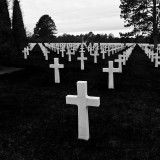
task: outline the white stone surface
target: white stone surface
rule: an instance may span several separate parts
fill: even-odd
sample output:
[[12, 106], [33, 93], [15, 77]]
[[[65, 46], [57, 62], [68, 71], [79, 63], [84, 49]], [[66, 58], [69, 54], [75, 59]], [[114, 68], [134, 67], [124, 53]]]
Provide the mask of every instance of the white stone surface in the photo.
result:
[[94, 52], [91, 56], [95, 57], [94, 58], [94, 63], [97, 63], [97, 59], [99, 55], [98, 52], [97, 47], [94, 51]]
[[119, 68], [114, 68], [113, 65], [113, 61], [109, 61], [109, 68], [103, 68], [103, 72], [107, 72], [109, 74], [108, 78], [109, 76], [108, 81], [108, 88], [110, 89], [114, 89], [114, 77], [113, 73], [117, 72], [118, 73], [119, 72]]
[[82, 45], [81, 43], [80, 50], [79, 52], [82, 54], [85, 52], [84, 49], [83, 43]]
[[56, 46], [56, 49], [58, 55], [60, 51], [60, 50], [59, 46]]
[[83, 44], [81, 44], [80, 53], [80, 57], [79, 57], [76, 59], [81, 61], [81, 70], [84, 70], [84, 61], [87, 60], [87, 57], [84, 57], [84, 51], [85, 53], [83, 46]]
[[29, 43], [29, 50], [32, 51], [36, 44], [37, 43]]
[[122, 66], [123, 60], [120, 56], [119, 54], [118, 59], [113, 60], [118, 63], [119, 72], [122, 73]]
[[68, 48], [66, 55], [68, 55], [68, 61], [71, 62], [71, 56], [75, 54], [72, 52], [71, 51], [71, 50], [72, 49]]
[[87, 57], [84, 57], [84, 53], [81, 53], [81, 57], [79, 57], [76, 59], [81, 61], [81, 70], [84, 70], [84, 61], [87, 60]]
[[49, 53], [51, 52], [47, 50], [49, 49], [45, 48], [43, 50], [44, 57], [45, 55], [45, 60], [48, 60], [48, 53]]
[[55, 79], [55, 83], [60, 83], [60, 75], [59, 70], [60, 68], [64, 68], [64, 65], [63, 64], [59, 64], [59, 59], [58, 58], [54, 58], [54, 64], [50, 64], [50, 68], [54, 68]]
[[101, 50], [102, 58], [103, 59], [105, 59], [105, 56], [106, 52], [104, 48]]
[[119, 56], [122, 60], [123, 61], [123, 65], [126, 65], [126, 59], [125, 55], [119, 55]]
[[88, 140], [90, 138], [89, 129], [88, 109], [88, 106], [98, 107], [100, 104], [100, 99], [99, 97], [95, 97], [89, 96], [87, 94], [87, 82], [85, 81], [78, 81], [77, 84], [77, 89], [78, 95], [70, 95], [66, 96], [66, 103], [68, 104], [77, 105], [78, 107], [78, 138], [84, 140]]
[[64, 57], [65, 48], [63, 46], [60, 50], [61, 52], [61, 56]]
[[159, 62], [160, 58], [160, 57], [158, 53], [156, 53], [155, 58], [155, 67], [158, 67], [160, 64], [160, 60]]
[[27, 59], [27, 55], [29, 55], [29, 48], [27, 47], [25, 47], [23, 51], [22, 49], [22, 53], [24, 53], [24, 59]]

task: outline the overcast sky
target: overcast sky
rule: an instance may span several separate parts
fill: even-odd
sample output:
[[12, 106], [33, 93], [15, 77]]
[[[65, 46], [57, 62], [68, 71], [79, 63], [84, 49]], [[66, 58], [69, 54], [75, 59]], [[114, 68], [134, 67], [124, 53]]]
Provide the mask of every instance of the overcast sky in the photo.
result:
[[32, 32], [33, 34], [33, 29], [41, 16], [45, 14], [48, 14], [54, 21], [56, 25], [58, 31], [58, 35], [65, 33], [70, 34], [74, 34], [87, 33], [91, 31], [96, 34], [99, 33], [108, 33], [106, 34], [112, 33], [116, 36], [119, 36], [119, 32], [124, 32], [128, 31], [124, 26], [124, 19], [120, 19], [120, 11], [119, 7], [120, 3], [120, 0], [20, 0], [21, 7], [24, 18], [24, 23], [28, 31]]

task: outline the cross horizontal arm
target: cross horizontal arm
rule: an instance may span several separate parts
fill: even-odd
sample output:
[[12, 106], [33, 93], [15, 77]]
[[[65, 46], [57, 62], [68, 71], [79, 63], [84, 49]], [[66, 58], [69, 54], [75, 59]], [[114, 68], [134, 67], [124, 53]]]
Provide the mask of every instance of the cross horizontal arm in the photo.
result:
[[51, 67], [49, 68], [54, 68], [56, 66], [53, 64], [48, 65]]
[[59, 64], [59, 68], [64, 68], [64, 65], [63, 64]]
[[77, 105], [77, 96], [71, 95], [67, 95], [66, 98], [66, 104], [68, 104]]
[[99, 107], [100, 105], [100, 97], [97, 97], [87, 96], [87, 106]]
[[103, 72], [109, 72], [109, 68], [103, 68]]

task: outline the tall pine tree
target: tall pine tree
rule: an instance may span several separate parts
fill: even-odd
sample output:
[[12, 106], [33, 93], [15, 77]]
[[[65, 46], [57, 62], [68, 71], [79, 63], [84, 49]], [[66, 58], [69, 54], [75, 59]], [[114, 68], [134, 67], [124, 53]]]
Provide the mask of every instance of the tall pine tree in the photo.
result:
[[21, 52], [21, 51], [26, 45], [27, 41], [25, 28], [24, 27], [23, 18], [19, 2], [18, 0], [14, 0], [13, 3], [13, 10], [12, 25], [12, 29], [13, 35], [18, 51]]
[[51, 38], [53, 38], [56, 33], [57, 29], [56, 30], [56, 26], [54, 22], [50, 16], [48, 15], [44, 15], [42, 16], [41, 16], [39, 20], [36, 24], [36, 27], [34, 29], [34, 36], [40, 38], [42, 38], [44, 41], [45, 42], [49, 40]]
[[9, 14], [8, 5], [8, 1], [6, 0], [0, 0], [0, 61], [1, 65], [8, 63], [13, 62], [15, 58], [14, 58], [16, 54], [16, 50], [15, 45], [13, 39], [11, 27], [11, 23]]
[[4, 44], [4, 43], [8, 42], [9, 38], [10, 40], [11, 32], [11, 23], [9, 15], [8, 7], [8, 3], [7, 0], [0, 0], [0, 45]]

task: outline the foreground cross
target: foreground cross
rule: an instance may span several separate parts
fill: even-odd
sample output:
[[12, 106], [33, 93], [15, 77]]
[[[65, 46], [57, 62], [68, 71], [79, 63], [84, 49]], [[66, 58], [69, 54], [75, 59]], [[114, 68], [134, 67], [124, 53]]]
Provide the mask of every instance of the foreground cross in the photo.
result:
[[103, 72], [108, 72], [109, 76], [108, 83], [108, 88], [110, 89], [114, 89], [114, 78], [113, 73], [118, 72], [120, 72], [119, 68], [114, 68], [113, 65], [113, 61], [109, 61], [109, 68], [103, 68]]
[[78, 105], [78, 137], [79, 139], [88, 140], [90, 138], [89, 131], [89, 127], [88, 110], [88, 106], [98, 107], [100, 104], [100, 99], [99, 97], [95, 97], [89, 96], [87, 94], [87, 81], [78, 81], [77, 84], [77, 91], [78, 95], [70, 95], [66, 96], [66, 104]]
[[50, 68], [54, 68], [55, 78], [55, 83], [60, 83], [60, 77], [59, 68], [64, 68], [64, 65], [63, 64], [59, 64], [59, 59], [58, 58], [54, 58], [54, 64], [50, 64]]

